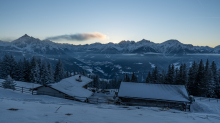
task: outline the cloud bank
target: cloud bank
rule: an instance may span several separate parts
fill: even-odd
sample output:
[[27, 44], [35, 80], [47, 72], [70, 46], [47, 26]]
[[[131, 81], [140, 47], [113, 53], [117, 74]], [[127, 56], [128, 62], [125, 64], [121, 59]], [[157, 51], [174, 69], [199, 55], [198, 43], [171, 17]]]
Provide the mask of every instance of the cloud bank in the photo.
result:
[[103, 34], [98, 32], [93, 32], [95, 33], [82, 33], [76, 34], [64, 35], [54, 36], [46, 38], [46, 39], [53, 40], [62, 40], [77, 41], [83, 41], [91, 39], [96, 39], [103, 40], [107, 39], [107, 36]]

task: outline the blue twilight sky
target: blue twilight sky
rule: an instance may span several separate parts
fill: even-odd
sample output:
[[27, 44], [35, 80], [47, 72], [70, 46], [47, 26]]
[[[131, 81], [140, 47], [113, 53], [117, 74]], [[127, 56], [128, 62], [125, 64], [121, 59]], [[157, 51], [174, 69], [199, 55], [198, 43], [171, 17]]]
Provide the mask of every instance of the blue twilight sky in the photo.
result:
[[[212, 47], [220, 45], [220, 0], [0, 0], [0, 40], [6, 41], [10, 41], [20, 37], [25, 34], [27, 34], [36, 38], [43, 39], [50, 37], [50, 40], [63, 43], [82, 44], [98, 42], [104, 43], [111, 42], [117, 43], [123, 40], [131, 40], [138, 41], [144, 38], [145, 39], [152, 41], [156, 43], [160, 43], [170, 39], [176, 39], [183, 43], [204, 46], [208, 45]], [[74, 40], [62, 38], [56, 38], [60, 36], [65, 36], [74, 35]], [[105, 37], [93, 37], [95, 33]], [[85, 35], [90, 36], [88, 39]], [[82, 40], [76, 40], [80, 38]]]

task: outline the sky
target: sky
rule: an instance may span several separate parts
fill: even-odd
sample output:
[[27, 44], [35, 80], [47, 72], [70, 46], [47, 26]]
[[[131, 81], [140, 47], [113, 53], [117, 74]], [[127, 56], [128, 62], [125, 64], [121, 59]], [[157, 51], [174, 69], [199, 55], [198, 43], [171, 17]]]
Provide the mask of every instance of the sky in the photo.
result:
[[47, 39], [60, 43], [81, 44], [89, 44], [97, 42], [104, 43], [112, 42], [117, 43], [123, 40], [128, 40], [139, 41], [143, 39], [149, 40], [156, 43], [161, 43], [170, 39], [176, 39], [185, 44], [192, 44], [196, 46], [207, 46], [214, 47], [220, 44], [220, 0], [0, 0], [0, 40], [5, 41], [11, 41], [20, 37], [25, 34], [27, 34], [31, 36], [42, 40]]

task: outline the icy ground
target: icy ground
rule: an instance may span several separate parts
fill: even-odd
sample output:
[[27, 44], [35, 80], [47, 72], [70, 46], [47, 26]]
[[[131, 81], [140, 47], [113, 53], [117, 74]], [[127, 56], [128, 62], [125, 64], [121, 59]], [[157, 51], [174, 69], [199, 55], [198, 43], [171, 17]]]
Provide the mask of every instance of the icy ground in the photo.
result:
[[[191, 112], [184, 112], [172, 109], [165, 111], [161, 111], [161, 108], [153, 107], [121, 106], [102, 104], [97, 105], [78, 102], [59, 98], [42, 95], [34, 95], [24, 94], [7, 89], [0, 88], [0, 122], [3, 123], [142, 123], [146, 122], [153, 123], [195, 123], [220, 123], [220, 103], [215, 102], [201, 101], [196, 101], [194, 108], [198, 108], [198, 110], [194, 110]], [[9, 110], [11, 108], [18, 109], [17, 111]]]

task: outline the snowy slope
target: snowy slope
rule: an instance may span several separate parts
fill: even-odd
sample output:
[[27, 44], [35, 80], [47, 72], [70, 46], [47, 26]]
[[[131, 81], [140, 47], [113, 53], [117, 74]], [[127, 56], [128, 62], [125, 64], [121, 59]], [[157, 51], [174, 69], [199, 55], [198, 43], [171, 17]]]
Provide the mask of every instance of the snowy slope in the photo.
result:
[[[44, 95], [33, 95], [23, 94], [9, 90], [0, 88], [0, 122], [5, 123], [143, 123], [147, 122], [154, 123], [219, 123], [220, 119], [220, 112], [215, 113], [203, 112], [184, 112], [172, 109], [163, 111], [161, 108], [153, 107], [137, 107], [133, 106], [129, 107], [127, 106], [109, 105], [105, 104], [101, 105], [97, 105], [82, 103], [70, 100], [63, 99]], [[220, 109], [220, 105], [216, 105], [212, 108]], [[11, 108], [19, 109], [16, 111], [7, 110]], [[203, 102], [208, 105], [210, 103]], [[212, 107], [212, 105], [209, 106]]]

